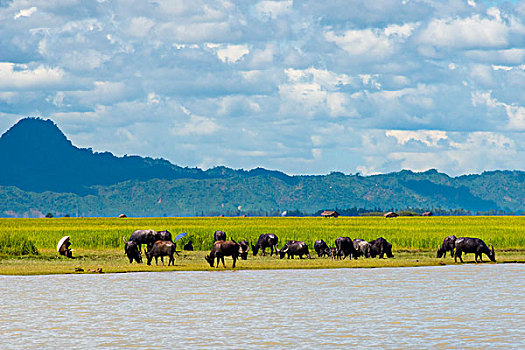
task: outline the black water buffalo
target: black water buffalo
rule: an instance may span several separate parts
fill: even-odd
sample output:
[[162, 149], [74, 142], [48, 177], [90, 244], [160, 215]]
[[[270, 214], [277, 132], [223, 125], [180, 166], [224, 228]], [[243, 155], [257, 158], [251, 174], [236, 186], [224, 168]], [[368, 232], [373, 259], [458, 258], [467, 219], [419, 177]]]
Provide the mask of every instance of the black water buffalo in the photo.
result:
[[172, 238], [172, 234], [169, 231], [165, 230], [163, 231], [158, 231], [156, 236], [157, 240], [168, 241], [173, 242]]
[[252, 247], [253, 255], [256, 256], [260, 248], [262, 251], [262, 255], [265, 256], [265, 249], [270, 246], [271, 252], [271, 256], [273, 255], [274, 249], [275, 248], [276, 255], [278, 251], [277, 245], [278, 243], [278, 237], [274, 234], [261, 234], [255, 246], [252, 243]]
[[124, 249], [127, 256], [131, 264], [132, 263], [134, 259], [137, 263], [142, 263], [142, 257], [141, 252], [136, 242], [132, 241], [127, 241], [123, 236], [123, 240], [125, 244]]
[[214, 236], [214, 241], [224, 241], [226, 240], [226, 236], [225, 232], [221, 231], [215, 231]]
[[386, 253], [387, 258], [393, 258], [394, 256], [392, 253], [392, 246], [393, 245], [388, 242], [382, 237], [381, 237], [377, 239], [369, 242], [371, 245], [371, 257], [375, 257], [375, 256], [379, 255], [379, 258], [382, 259]]
[[495, 254], [493, 246], [491, 244], [491, 250], [481, 239], [477, 238], [462, 237], [455, 239], [455, 251], [454, 258], [456, 263], [458, 256], [463, 264], [462, 253], [475, 253], [475, 262], [477, 263], [478, 255], [482, 263], [482, 254], [486, 254], [491, 261], [495, 262]]
[[193, 245], [191, 240], [185, 245], [184, 245], [183, 249], [186, 251], [193, 251]]
[[135, 242], [138, 246], [139, 250], [140, 249], [142, 244], [148, 245], [149, 244], [150, 245], [157, 241], [157, 232], [153, 230], [149, 229], [151, 230], [137, 230], [132, 233], [129, 240]]
[[145, 254], [147, 258], [147, 265], [151, 265], [151, 261], [154, 256], [157, 264], [158, 264], [158, 257], [161, 257], [161, 261], [164, 266], [163, 256], [169, 256], [168, 267], [170, 264], [174, 265], [174, 253], [176, 253], [176, 244], [170, 241], [166, 241], [158, 240], [147, 250], [145, 250]]
[[243, 260], [247, 260], [248, 253], [249, 249], [249, 245], [247, 241], [243, 240], [238, 243], [240, 247], [240, 258]]
[[356, 252], [356, 256], [359, 257], [359, 256], [363, 256], [366, 258], [370, 258], [372, 254], [371, 252], [372, 250], [372, 244], [362, 239], [354, 239], [353, 241], [353, 245]]
[[347, 256], [351, 255], [355, 258], [358, 258], [352, 241], [349, 237], [340, 237], [335, 240], [336, 252], [337, 259], [343, 257], [343, 261]]
[[446, 256], [446, 252], [450, 250], [450, 256], [454, 258], [454, 251], [456, 238], [455, 234], [451, 236], [447, 236], [444, 240], [442, 246], [438, 249], [437, 254], [437, 258], [447, 257]]
[[312, 259], [311, 258], [308, 247], [305, 242], [299, 241], [291, 240], [284, 244], [280, 251], [279, 250], [280, 259], [283, 259], [286, 254], [288, 259], [294, 259], [294, 256], [297, 255], [302, 259], [305, 254], [308, 259]]
[[240, 245], [234, 241], [225, 241], [221, 240], [215, 242], [211, 250], [210, 254], [205, 257], [205, 259], [210, 265], [210, 267], [213, 267], [215, 258], [217, 259], [216, 267], [218, 267], [220, 261], [222, 261], [223, 267], [225, 267], [224, 256], [232, 256], [233, 260], [232, 268], [235, 268], [236, 260], [238, 259], [240, 252]]
[[328, 256], [332, 255], [330, 253], [330, 249], [324, 240], [316, 240], [314, 244], [314, 249], [318, 255], [318, 257]]

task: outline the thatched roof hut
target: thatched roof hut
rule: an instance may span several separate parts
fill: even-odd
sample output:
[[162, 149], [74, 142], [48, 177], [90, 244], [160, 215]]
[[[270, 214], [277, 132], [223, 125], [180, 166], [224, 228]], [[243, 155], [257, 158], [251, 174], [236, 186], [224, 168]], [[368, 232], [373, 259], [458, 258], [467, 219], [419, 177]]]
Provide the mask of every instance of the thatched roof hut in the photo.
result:
[[333, 217], [337, 218], [339, 215], [339, 213], [335, 211], [323, 211], [320, 215], [324, 217]]
[[392, 218], [400, 216], [397, 213], [393, 212], [388, 212], [384, 214], [384, 217], [387, 218]]
[[422, 213], [421, 216], [433, 216], [433, 213], [430, 211], [429, 211]]
[[125, 218], [128, 217], [124, 214], [121, 214], [117, 217], [120, 218]]

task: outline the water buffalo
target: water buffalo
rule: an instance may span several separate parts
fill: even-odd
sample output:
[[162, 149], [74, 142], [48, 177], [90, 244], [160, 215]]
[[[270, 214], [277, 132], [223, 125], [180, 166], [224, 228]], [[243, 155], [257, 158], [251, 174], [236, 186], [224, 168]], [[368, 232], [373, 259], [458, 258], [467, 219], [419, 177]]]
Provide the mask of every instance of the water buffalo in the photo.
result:
[[169, 231], [165, 230], [163, 231], [158, 231], [156, 236], [157, 240], [168, 241], [173, 242], [172, 238], [172, 234]]
[[438, 249], [437, 254], [437, 258], [447, 257], [446, 256], [446, 252], [450, 250], [450, 256], [454, 258], [454, 251], [456, 238], [455, 234], [451, 236], [447, 236], [444, 240], [442, 246]]
[[336, 251], [336, 255], [339, 259], [342, 255], [344, 261], [347, 256], [351, 255], [355, 258], [357, 258], [357, 255], [355, 250], [353, 244], [352, 240], [348, 237], [340, 237], [335, 240]]
[[141, 252], [136, 242], [132, 241], [127, 241], [123, 236], [123, 240], [125, 244], [124, 249], [127, 256], [131, 264], [132, 263], [134, 259], [137, 263], [142, 263], [142, 257]]
[[475, 262], [477, 263], [478, 255], [482, 263], [482, 254], [486, 254], [491, 261], [495, 262], [495, 254], [493, 246], [491, 244], [491, 250], [481, 239], [477, 238], [462, 237], [455, 239], [455, 251], [454, 258], [456, 263], [458, 256], [463, 264], [462, 253], [475, 253]]
[[139, 251], [141, 248], [142, 243], [146, 245], [150, 244], [150, 245], [157, 241], [157, 232], [153, 230], [149, 229], [151, 230], [137, 230], [132, 233], [129, 240], [134, 242], [138, 245]]
[[176, 253], [176, 244], [170, 241], [166, 241], [158, 240], [147, 250], [145, 250], [145, 254], [147, 258], [147, 265], [151, 265], [151, 261], [154, 256], [157, 264], [158, 264], [158, 257], [161, 257], [161, 261], [164, 266], [163, 256], [169, 256], [168, 267], [170, 264], [174, 265], [174, 253]]
[[356, 252], [356, 256], [359, 257], [359, 256], [363, 256], [366, 258], [370, 258], [371, 256], [372, 245], [368, 242], [362, 239], [354, 239], [353, 241], [353, 245]]
[[226, 240], [226, 236], [225, 232], [221, 231], [215, 231], [214, 236], [214, 241], [224, 241]]
[[291, 240], [286, 243], [279, 251], [280, 259], [283, 259], [286, 254], [288, 259], [294, 259], [294, 256], [297, 255], [302, 259], [305, 254], [309, 260], [311, 257], [309, 253], [308, 246], [304, 243], [306, 242]]
[[318, 257], [323, 257], [324, 255], [328, 256], [332, 255], [330, 253], [330, 249], [326, 243], [325, 244], [324, 240], [316, 240], [314, 244], [314, 249], [318, 255]]
[[392, 246], [393, 245], [388, 242], [382, 237], [381, 237], [368, 243], [372, 244], [371, 245], [371, 257], [375, 257], [375, 256], [379, 255], [379, 258], [382, 259], [386, 253], [387, 258], [393, 258], [394, 256], [392, 253]]
[[193, 251], [193, 245], [191, 240], [185, 245], [184, 245], [183, 249], [186, 251]]
[[252, 243], [252, 247], [253, 255], [256, 256], [260, 248], [262, 251], [262, 255], [265, 256], [265, 249], [270, 246], [271, 252], [271, 256], [273, 255], [274, 249], [274, 247], [277, 255], [278, 250], [277, 246], [278, 242], [278, 237], [274, 234], [261, 234], [255, 246]]
[[232, 256], [233, 260], [232, 268], [235, 268], [236, 260], [238, 259], [240, 252], [240, 245], [234, 241], [224, 241], [216, 241], [213, 246], [209, 255], [206, 256], [205, 259], [210, 265], [210, 267], [213, 267], [215, 257], [217, 261], [216, 267], [218, 267], [220, 261], [222, 261], [223, 267], [225, 267], [224, 256]]
[[240, 258], [243, 260], [247, 260], [248, 253], [249, 249], [249, 245], [247, 241], [243, 240], [238, 243], [240, 247]]

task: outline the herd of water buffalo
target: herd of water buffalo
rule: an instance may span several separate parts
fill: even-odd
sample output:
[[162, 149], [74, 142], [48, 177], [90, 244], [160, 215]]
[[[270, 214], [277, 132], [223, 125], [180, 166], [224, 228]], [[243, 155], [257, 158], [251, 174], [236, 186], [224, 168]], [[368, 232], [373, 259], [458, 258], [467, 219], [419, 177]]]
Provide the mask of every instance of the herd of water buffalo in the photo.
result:
[[[282, 260], [285, 256], [292, 259], [296, 256], [311, 258], [308, 246], [305, 242], [293, 240], [288, 241], [279, 250], [278, 246], [279, 240], [275, 234], [261, 234], [254, 246], [243, 240], [238, 243], [232, 239], [227, 241], [224, 231], [215, 231], [214, 236], [214, 243], [209, 255], [204, 258], [213, 268], [215, 260], [217, 268], [220, 261], [225, 267], [224, 256], [232, 256], [234, 268], [238, 259], [246, 260], [250, 246], [255, 257], [259, 250], [264, 257], [266, 249], [270, 247], [270, 257], [276, 252]], [[165, 256], [169, 257], [168, 266], [174, 264], [174, 254], [180, 255], [176, 249], [176, 241], [174, 242], [170, 231], [136, 230], [131, 235], [128, 241], [123, 237], [125, 252], [130, 262], [142, 263], [142, 253], [141, 246], [146, 245], [144, 252], [149, 266], [154, 257], [157, 264], [159, 256], [163, 265]], [[319, 258], [325, 256], [334, 259], [344, 259], [349, 256], [355, 259], [362, 257], [368, 258], [383, 257], [393, 258], [392, 245], [382, 237], [369, 242], [362, 239], [352, 239], [348, 237], [340, 237], [335, 240], [335, 247], [330, 247], [322, 240], [317, 240], [314, 245], [314, 249]], [[447, 250], [455, 260], [459, 257], [462, 263], [462, 254], [475, 253], [475, 262], [477, 263], [478, 255], [482, 263], [481, 255], [486, 254], [491, 261], [495, 261], [494, 248], [490, 249], [481, 239], [476, 238], [448, 236], [444, 240], [443, 244], [437, 251], [437, 258], [445, 257]]]

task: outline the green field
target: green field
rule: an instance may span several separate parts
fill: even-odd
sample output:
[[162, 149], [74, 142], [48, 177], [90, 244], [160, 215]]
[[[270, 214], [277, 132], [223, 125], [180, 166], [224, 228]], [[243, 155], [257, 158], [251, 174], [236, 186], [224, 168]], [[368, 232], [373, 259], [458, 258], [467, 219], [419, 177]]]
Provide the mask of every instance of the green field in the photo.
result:
[[[226, 232], [228, 239], [254, 241], [263, 233], [274, 233], [280, 238], [279, 246], [291, 239], [305, 241], [309, 246], [313, 257], [313, 242], [318, 239], [323, 239], [332, 247], [336, 238], [342, 236], [372, 240], [381, 236], [393, 244], [394, 260], [378, 262], [378, 259], [361, 259], [357, 261], [332, 262], [327, 259], [314, 259], [308, 262], [271, 259], [250, 256], [249, 260], [238, 264], [238, 268], [285, 268], [306, 267], [313, 268], [328, 267], [405, 266], [438, 264], [440, 260], [433, 257], [445, 236], [451, 235], [482, 238], [487, 244], [494, 244], [497, 259], [505, 256], [511, 261], [522, 261], [525, 250], [525, 217], [400, 217], [393, 219], [378, 217], [302, 218], [240, 218], [215, 217], [210, 218], [74, 218], [34, 219], [0, 219], [0, 273], [66, 273], [81, 262], [83, 266], [103, 266], [104, 271], [147, 271], [155, 267], [129, 265], [124, 257], [122, 237], [128, 238], [135, 229], [169, 230], [174, 236], [182, 232], [188, 232], [187, 236], [176, 243], [179, 248], [191, 239], [195, 249], [200, 252], [187, 253], [177, 259], [176, 269], [189, 270], [209, 268], [201, 257], [212, 245], [214, 231], [219, 230]], [[54, 250], [59, 239], [66, 235], [71, 236], [72, 248], [78, 260], [68, 260], [56, 257]], [[39, 252], [38, 256], [29, 255], [19, 256], [8, 246], [8, 242], [20, 241], [32, 243]], [[447, 264], [454, 260], [446, 259]], [[230, 259], [226, 265], [232, 265]]]

